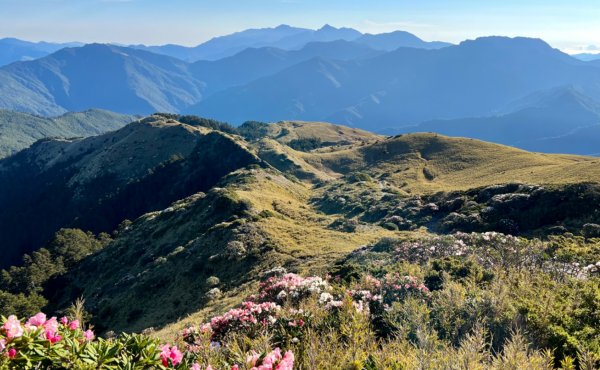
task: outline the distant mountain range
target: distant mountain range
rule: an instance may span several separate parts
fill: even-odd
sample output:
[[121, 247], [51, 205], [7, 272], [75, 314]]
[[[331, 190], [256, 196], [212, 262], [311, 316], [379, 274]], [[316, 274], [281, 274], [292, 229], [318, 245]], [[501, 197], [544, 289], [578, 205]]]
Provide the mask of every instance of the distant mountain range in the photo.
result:
[[133, 121], [137, 117], [99, 110], [90, 110], [83, 112], [68, 113], [58, 117], [48, 118], [24, 113], [5, 110], [0, 109], [0, 159], [28, 147], [36, 141], [45, 138], [67, 138], [92, 136], [118, 129]]
[[600, 53], [594, 53], [596, 54], [588, 53], [582, 53], [580, 54], [573, 54], [572, 56], [580, 60], [585, 61], [589, 61], [600, 60]]
[[0, 66], [9, 64], [18, 61], [24, 61], [37, 59], [43, 57], [66, 47], [72, 47], [81, 46], [84, 44], [76, 42], [68, 43], [31, 42], [30, 42], [13, 38], [4, 38], [0, 40]]
[[237, 123], [246, 118], [267, 121], [276, 121], [281, 119], [324, 120], [372, 130], [390, 127], [399, 127], [435, 119], [449, 119], [490, 115], [512, 101], [537, 92], [565, 85], [573, 85], [594, 99], [600, 99], [600, 69], [591, 64], [577, 60], [549, 46], [541, 40], [521, 38], [488, 37], [464, 42], [459, 45], [436, 50], [403, 48], [364, 60], [339, 61], [326, 58], [314, 58], [267, 77], [214, 94], [186, 111]]
[[[427, 42], [409, 33], [401, 31], [374, 35], [370, 34], [363, 34], [356, 30], [349, 28], [337, 28], [327, 25], [317, 30], [280, 25], [274, 28], [250, 29], [224, 36], [216, 37], [197, 46], [191, 47], [173, 44], [157, 46], [135, 45], [118, 45], [169, 56], [189, 62], [195, 62], [201, 60], [216, 60], [232, 56], [248, 48], [272, 47], [285, 50], [297, 50], [312, 42], [324, 42], [341, 40], [352, 41], [363, 44], [377, 50], [389, 51], [402, 47], [411, 47], [431, 49], [444, 47], [452, 44], [438, 41]], [[42, 42], [36, 43], [10, 38], [0, 39], [0, 66], [19, 61], [31, 60], [43, 57], [66, 47], [83, 46], [81, 42], [63, 43], [52, 43]]]
[[[192, 64], [170, 57], [143, 50], [104, 44], [91, 44], [80, 47], [66, 48], [48, 56], [29, 62], [19, 62], [0, 68], [0, 107], [43, 115], [55, 115], [90, 108], [100, 108], [128, 114], [140, 113], [147, 114], [157, 111], [179, 112], [199, 102], [208, 94], [253, 81], [315, 57], [320, 57], [343, 60], [359, 59], [380, 55], [383, 51], [371, 48], [368, 44], [377, 38], [371, 34], [367, 39], [357, 43], [343, 40], [307, 42], [300, 50], [288, 50], [272, 47], [247, 48], [235, 55], [216, 61], [200, 61]], [[315, 41], [336, 37], [338, 30], [343, 38], [351, 31], [329, 27], [309, 33]], [[302, 40], [309, 40], [307, 34]]]
[[[593, 148], [574, 148], [555, 144], [597, 123], [596, 105], [600, 103], [600, 60], [585, 62], [554, 49], [542, 40], [523, 38], [485, 37], [453, 45], [437, 42], [426, 42], [411, 34], [400, 31], [378, 35], [362, 34], [356, 30], [326, 26], [318, 30], [310, 30], [282, 25], [276, 28], [248, 30], [214, 39], [195, 48], [183, 48], [172, 45], [161, 47], [129, 47], [101, 44], [64, 48], [37, 60], [16, 62], [0, 68], [0, 108], [46, 116], [53, 116], [90, 109], [103, 109], [128, 115], [153, 113], [157, 111], [201, 115], [237, 125], [249, 119], [258, 121], [303, 120], [328, 121], [378, 132], [403, 132], [423, 130], [477, 138], [521, 147], [531, 150], [549, 150], [548, 140], [552, 140], [554, 150], [582, 154], [599, 153]], [[188, 62], [197, 58], [216, 59]]]

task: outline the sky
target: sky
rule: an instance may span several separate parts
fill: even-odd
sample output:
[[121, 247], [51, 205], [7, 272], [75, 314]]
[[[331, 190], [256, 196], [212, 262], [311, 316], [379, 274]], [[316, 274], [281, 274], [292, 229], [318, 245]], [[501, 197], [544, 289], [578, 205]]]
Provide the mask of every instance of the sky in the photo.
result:
[[192, 46], [214, 37], [249, 28], [273, 27], [282, 24], [316, 29], [325, 24], [355, 28], [363, 32], [378, 33], [400, 30], [409, 31], [428, 41], [437, 40], [458, 43], [462, 40], [491, 35], [540, 37], [555, 47], [570, 52], [600, 52], [600, 1], [596, 0], [322, 0], [0, 0], [0, 37], [14, 37], [32, 41], [64, 42], [69, 41], [159, 45], [173, 43]]

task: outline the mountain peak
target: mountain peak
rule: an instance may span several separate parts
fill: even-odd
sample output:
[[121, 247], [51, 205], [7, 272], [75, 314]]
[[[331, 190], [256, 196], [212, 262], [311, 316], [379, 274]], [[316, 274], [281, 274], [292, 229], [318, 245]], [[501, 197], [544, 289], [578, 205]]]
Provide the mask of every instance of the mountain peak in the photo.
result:
[[338, 29], [328, 24], [326, 24], [316, 31], [331, 31], [338, 30]]
[[519, 37], [495, 36], [486, 36], [484, 37], [480, 37], [473, 40], [467, 40], [460, 43], [459, 46], [477, 46], [500, 47], [512, 47], [516, 46], [523, 47], [540, 47], [549, 49], [553, 48], [551, 46], [541, 39], [537, 38]]

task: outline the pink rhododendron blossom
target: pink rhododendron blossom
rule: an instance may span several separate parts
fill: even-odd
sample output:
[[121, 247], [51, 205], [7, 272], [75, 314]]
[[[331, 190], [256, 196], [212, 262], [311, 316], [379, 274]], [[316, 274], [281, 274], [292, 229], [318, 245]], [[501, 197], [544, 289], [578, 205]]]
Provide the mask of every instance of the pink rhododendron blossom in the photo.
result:
[[46, 316], [45, 314], [40, 312], [41, 313], [38, 313], [32, 317], [27, 321], [27, 324], [32, 325], [30, 326], [40, 327], [44, 325], [46, 321]]
[[4, 351], [4, 350], [6, 347], [6, 340], [4, 339], [0, 339], [0, 352]]
[[292, 273], [289, 273], [282, 276], [274, 276], [261, 283], [259, 297], [251, 297], [261, 302], [271, 301], [281, 303], [289, 299], [298, 300], [315, 294], [319, 294], [324, 291], [330, 289], [328, 282], [319, 277], [314, 276], [305, 278]]
[[169, 366], [169, 360], [174, 367], [181, 362], [183, 358], [183, 355], [176, 346], [172, 346], [172, 347], [167, 344], [161, 347], [161, 352], [160, 357], [164, 366]]
[[214, 339], [218, 339], [231, 331], [250, 330], [259, 327], [263, 327], [275, 323], [277, 319], [276, 316], [281, 307], [275, 303], [271, 302], [258, 303], [250, 302], [243, 302], [240, 308], [236, 308], [229, 311], [223, 315], [212, 318], [210, 324]]
[[67, 317], [62, 317], [60, 320], [61, 324], [66, 325], [67, 325], [69, 321]]
[[51, 333], [49, 334], [54, 334], [58, 331], [58, 327], [59, 325], [57, 320], [56, 317], [52, 317], [52, 318], [46, 321], [43, 326], [46, 334]]
[[68, 325], [69, 329], [71, 330], [75, 330], [79, 328], [80, 326], [80, 322], [77, 320], [72, 320]]
[[265, 355], [259, 363], [260, 355], [255, 352], [253, 352], [248, 355], [247, 362], [248, 367], [251, 367], [251, 370], [292, 370], [294, 361], [294, 354], [290, 351], [286, 352], [282, 357], [281, 353], [281, 349], [277, 348], [271, 352]]
[[10, 315], [2, 327], [4, 331], [6, 336], [9, 340], [15, 338], [21, 337], [23, 334], [23, 329], [18, 319], [14, 315]]
[[280, 362], [275, 368], [277, 370], [292, 370], [295, 358], [294, 357], [293, 352], [289, 351], [287, 351], [284, 355]]
[[59, 342], [62, 338], [63, 337], [59, 334], [55, 332], [54, 333], [47, 331], [45, 334], [46, 339], [52, 343], [53, 344]]
[[10, 359], [14, 359], [17, 355], [17, 350], [15, 348], [11, 348], [8, 352], [8, 356]]
[[83, 334], [83, 338], [84, 336], [85, 341], [92, 341], [95, 337], [93, 331], [88, 329]]
[[[201, 370], [200, 364], [196, 363], [194, 364], [190, 367], [190, 370]], [[211, 368], [209, 364], [209, 367], [207, 367], [207, 370], [210, 368]]]

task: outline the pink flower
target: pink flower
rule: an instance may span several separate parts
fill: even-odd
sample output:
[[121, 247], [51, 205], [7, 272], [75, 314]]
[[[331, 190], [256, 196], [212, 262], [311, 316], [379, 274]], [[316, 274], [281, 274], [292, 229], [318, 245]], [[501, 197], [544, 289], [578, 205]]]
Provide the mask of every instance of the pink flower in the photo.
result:
[[2, 328], [5, 332], [6, 336], [9, 340], [15, 338], [21, 337], [23, 334], [23, 329], [20, 324], [19, 320], [13, 315], [12, 315], [8, 317], [8, 318], [2, 327]]
[[169, 366], [169, 360], [174, 367], [181, 362], [183, 358], [183, 354], [180, 352], [176, 346], [170, 347], [169, 345], [165, 345], [161, 347], [161, 352], [160, 357], [164, 366]]
[[294, 356], [292, 352], [291, 351], [287, 351], [284, 355], [280, 362], [275, 368], [277, 370], [292, 370], [293, 368], [294, 360]]
[[55, 334], [58, 330], [58, 325], [59, 325], [57, 320], [56, 317], [52, 317], [52, 318], [46, 321], [43, 326], [46, 334], [50, 333], [51, 334]]
[[61, 323], [66, 326], [67, 325], [69, 321], [67, 317], [62, 317], [60, 320]]
[[251, 370], [292, 370], [294, 361], [294, 354], [290, 351], [286, 352], [283, 357], [279, 348], [277, 348], [270, 353], [266, 354], [260, 363], [258, 363], [260, 356], [256, 352], [252, 352], [248, 357], [248, 366], [251, 367]]
[[6, 340], [4, 339], [0, 339], [0, 352], [4, 351], [4, 350], [6, 347]]
[[14, 359], [17, 355], [17, 350], [15, 348], [11, 348], [8, 352], [8, 356], [10, 359]]
[[53, 344], [58, 342], [62, 339], [61, 335], [55, 332], [54, 333], [47, 331], [45, 334], [47, 340], [48, 340]]
[[236, 364], [232, 366], [231, 369], [232, 370], [239, 370], [239, 368], [237, 364]]
[[78, 320], [74, 320], [70, 322], [68, 326], [70, 330], [75, 330], [79, 328], [80, 326], [80, 322]]
[[[190, 368], [190, 370], [201, 370], [200, 365], [198, 363], [194, 363]], [[212, 369], [209, 364], [209, 367], [207, 369], [211, 368]]]
[[40, 312], [41, 313], [38, 313], [32, 317], [27, 321], [27, 324], [37, 327], [41, 327], [46, 321], [46, 316], [45, 314]]
[[88, 330], [83, 333], [83, 338], [84, 336], [85, 341], [92, 341], [95, 337], [93, 331], [88, 329]]

